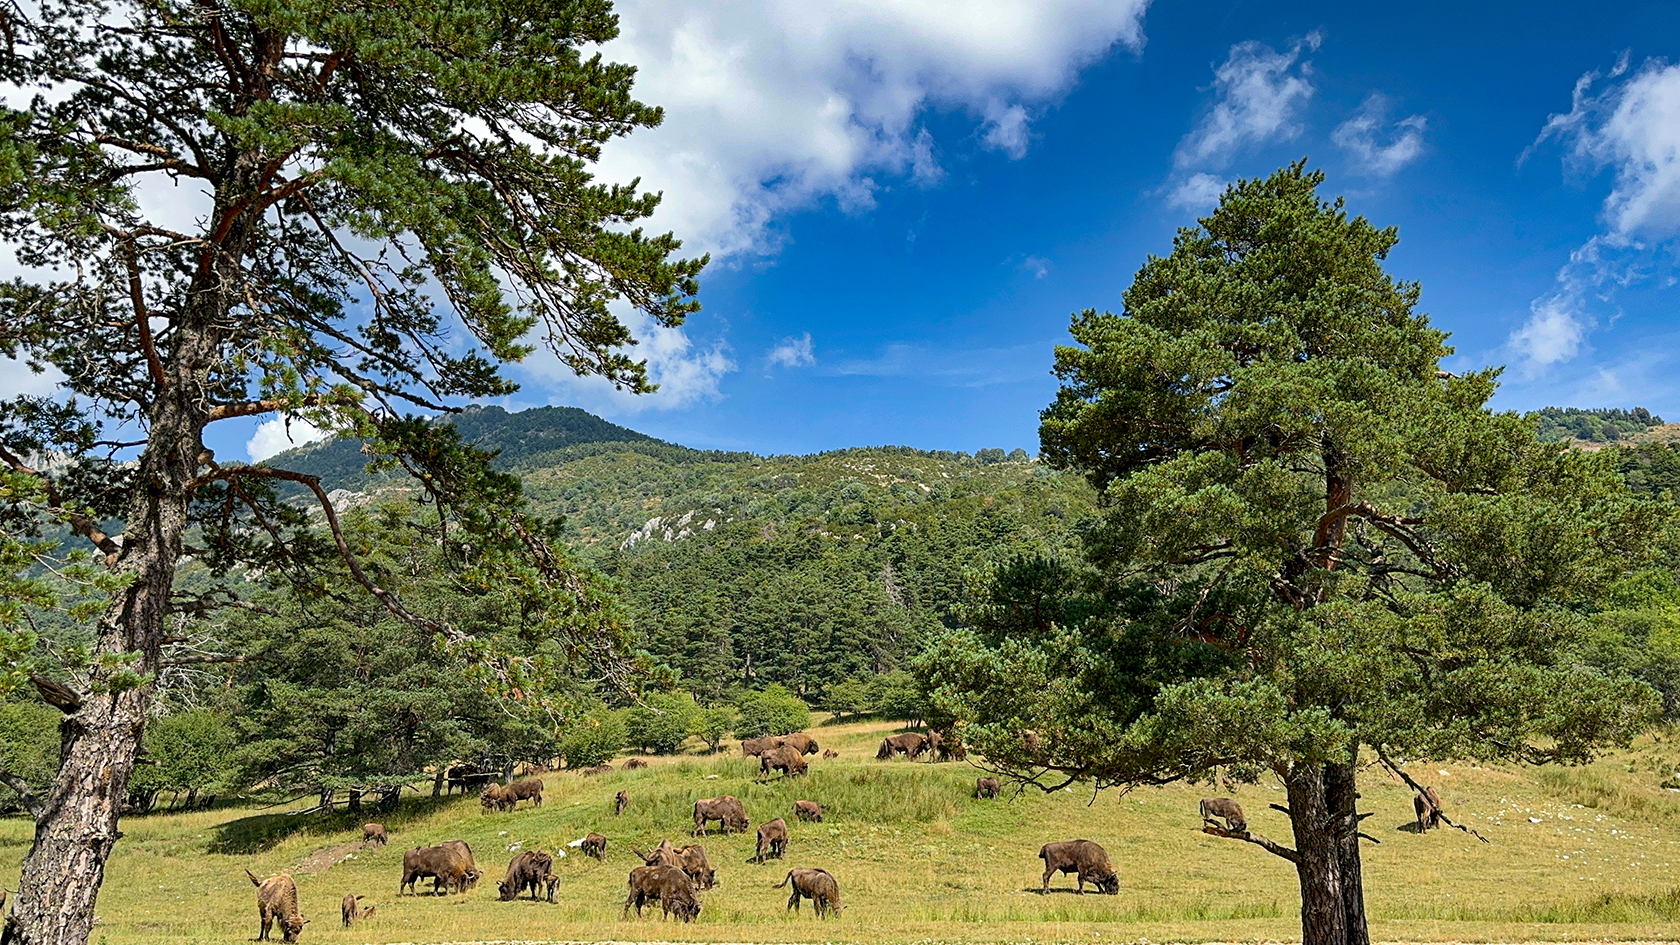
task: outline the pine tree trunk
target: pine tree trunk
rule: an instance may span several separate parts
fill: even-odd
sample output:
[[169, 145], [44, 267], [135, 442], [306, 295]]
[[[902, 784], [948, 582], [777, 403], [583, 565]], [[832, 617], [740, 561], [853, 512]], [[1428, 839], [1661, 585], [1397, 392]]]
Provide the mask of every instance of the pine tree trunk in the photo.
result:
[[1337, 831], [1337, 842], [1341, 881], [1346, 945], [1369, 945], [1369, 936], [1363, 896], [1362, 869], [1359, 835], [1358, 795], [1356, 782], [1357, 762], [1357, 746], [1352, 746], [1348, 763], [1325, 765], [1325, 783], [1327, 800]]
[[1297, 866], [1302, 902], [1303, 945], [1347, 945], [1340, 853], [1335, 821], [1327, 802], [1324, 765], [1302, 764], [1292, 766], [1285, 778], [1296, 848], [1299, 858]]

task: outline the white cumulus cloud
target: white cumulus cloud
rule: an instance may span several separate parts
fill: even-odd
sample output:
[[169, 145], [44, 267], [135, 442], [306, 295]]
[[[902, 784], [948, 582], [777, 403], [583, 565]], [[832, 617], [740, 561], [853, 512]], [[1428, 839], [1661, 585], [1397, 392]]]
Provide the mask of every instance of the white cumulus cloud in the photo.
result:
[[726, 342], [721, 339], [705, 345], [696, 344], [684, 328], [663, 327], [634, 311], [619, 313], [640, 343], [629, 350], [631, 357], [646, 361], [648, 378], [659, 387], [653, 394], [638, 395], [614, 388], [611, 383], [597, 376], [579, 377], [545, 349], [539, 349], [516, 368], [521, 381], [530, 382], [549, 395], [550, 402], [577, 406], [611, 417], [626, 417], [649, 409], [666, 410], [722, 398], [720, 383], [725, 376], [739, 369]]
[[247, 452], [253, 462], [261, 462], [285, 450], [326, 439], [331, 434], [306, 420], [281, 416], [267, 420], [258, 425], [247, 444]]
[[1174, 186], [1169, 195], [1169, 202], [1175, 206], [1194, 211], [1210, 210], [1216, 205], [1229, 183], [1218, 175], [1204, 172], [1199, 172], [1183, 179]]
[[1335, 128], [1331, 140], [1352, 157], [1355, 170], [1373, 177], [1389, 177], [1422, 155], [1427, 119], [1422, 115], [1412, 115], [1391, 123], [1388, 117], [1393, 105], [1387, 96], [1373, 92], [1365, 100], [1358, 112]]
[[930, 109], [970, 114], [980, 143], [1014, 158], [1027, 152], [1032, 110], [1069, 90], [1081, 69], [1118, 46], [1141, 50], [1146, 0], [842, 0], [816, 4], [794, 0], [628, 0], [618, 5], [623, 35], [604, 48], [605, 56], [637, 66], [636, 95], [666, 109], [664, 124], [610, 145], [604, 155], [600, 175], [617, 181], [640, 175], [645, 187], [666, 194], [653, 225], [674, 230], [690, 249], [722, 256], [773, 252], [778, 242], [771, 226], [778, 215], [831, 199], [856, 213], [870, 208], [879, 179], [903, 176], [927, 185], [943, 176], [923, 117]]
[[1617, 289], [1646, 279], [1655, 241], [1670, 240], [1680, 229], [1680, 66], [1652, 59], [1634, 71], [1625, 54], [1608, 73], [1588, 72], [1575, 83], [1570, 112], [1551, 115], [1524, 159], [1549, 138], [1563, 143], [1568, 163], [1592, 173], [1610, 168], [1615, 179], [1602, 207], [1604, 230], [1577, 249], [1558, 273], [1556, 287], [1532, 303], [1530, 317], [1512, 334], [1508, 345], [1530, 372], [1569, 360], [1584, 348], [1589, 331], [1600, 321], [1591, 312], [1594, 303], [1609, 303]]
[[777, 366], [792, 368], [813, 365], [815, 361], [812, 338], [808, 331], [800, 336], [785, 338], [772, 347], [766, 357], [766, 368]]
[[1258, 41], [1246, 41], [1233, 46], [1226, 61], [1215, 70], [1215, 105], [1179, 144], [1174, 161], [1179, 170], [1225, 167], [1241, 148], [1268, 142], [1293, 139], [1301, 130], [1296, 118], [1313, 95], [1310, 61], [1303, 60], [1303, 55], [1318, 50], [1323, 36], [1315, 31], [1282, 52]]

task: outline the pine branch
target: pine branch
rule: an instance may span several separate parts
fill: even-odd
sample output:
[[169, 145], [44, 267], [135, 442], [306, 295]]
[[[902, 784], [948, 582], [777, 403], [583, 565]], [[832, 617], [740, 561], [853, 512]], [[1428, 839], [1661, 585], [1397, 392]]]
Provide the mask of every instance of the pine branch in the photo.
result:
[[27, 811], [38, 821], [42, 816], [45, 809], [43, 803], [24, 779], [5, 768], [0, 768], [0, 783], [8, 787], [16, 794]]
[[1293, 863], [1299, 864], [1302, 858], [1298, 852], [1275, 842], [1263, 836], [1246, 831], [1236, 831], [1210, 824], [1203, 824], [1202, 832], [1214, 836], [1240, 840], [1257, 845], [1270, 852]]

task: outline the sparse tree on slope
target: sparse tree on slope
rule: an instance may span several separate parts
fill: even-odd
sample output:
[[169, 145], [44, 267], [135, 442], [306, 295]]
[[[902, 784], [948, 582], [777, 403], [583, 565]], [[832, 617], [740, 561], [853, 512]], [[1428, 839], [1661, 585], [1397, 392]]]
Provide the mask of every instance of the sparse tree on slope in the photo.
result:
[[1170, 256], [1148, 260], [1125, 295], [1123, 314], [1083, 312], [1071, 329], [1080, 346], [1057, 349], [1058, 398], [1042, 415], [1046, 461], [1084, 472], [1103, 493], [1104, 515], [1088, 536], [1085, 567], [1030, 557], [1004, 568], [973, 614], [973, 628], [938, 641], [919, 663], [941, 713], [969, 721], [965, 738], [1005, 771], [1051, 789], [1076, 780], [1111, 786], [1275, 774], [1285, 786], [1294, 844], [1213, 827], [1208, 831], [1258, 844], [1297, 868], [1306, 945], [1366, 945], [1356, 781], [1361, 752], [1542, 762], [1585, 760], [1599, 743], [1626, 738], [1651, 718], [1657, 702], [1648, 686], [1593, 670], [1577, 657], [1592, 611], [1609, 583], [1646, 560], [1669, 509], [1630, 497], [1608, 459], [1537, 442], [1532, 422], [1487, 410], [1497, 371], [1455, 377], [1441, 371], [1445, 336], [1416, 311], [1418, 286], [1393, 281], [1381, 267], [1397, 236], [1317, 198], [1321, 175], [1296, 164], [1267, 179], [1239, 182], [1198, 227], [1181, 231]]
[[[531, 597], [531, 630], [563, 639], [559, 659], [593, 661], [595, 676], [623, 675], [622, 635], [599, 590], [549, 546], [550, 527], [524, 514], [517, 481], [488, 472], [484, 456], [462, 448], [449, 430], [402, 414], [512, 391], [496, 365], [526, 356], [535, 337], [571, 368], [640, 392], [650, 387], [614, 305], [671, 326], [693, 311], [699, 260], [677, 260], [678, 241], [633, 228], [657, 203], [634, 186], [597, 185], [587, 169], [607, 140], [659, 122], [661, 113], [631, 98], [632, 69], [580, 53], [617, 35], [607, 0], [539, 3], [324, 0], [47, 0], [0, 7], [0, 83], [36, 96], [27, 107], [0, 109], [0, 241], [37, 275], [0, 287], [0, 353], [63, 373], [69, 398], [0, 404], [0, 524], [11, 536], [4, 558], [59, 522], [91, 546], [116, 585], [87, 650], [57, 661], [18, 633], [3, 647], [6, 680], [28, 682], [65, 714], [62, 769], [48, 792], [24, 797], [38, 825], [3, 942], [78, 945], [86, 940], [157, 675], [171, 658], [168, 618], [225, 604], [227, 593], [183, 597], [174, 578], [187, 554], [221, 574], [246, 562], [307, 582], [321, 554], [354, 555], [317, 480], [276, 468], [233, 463], [204, 448], [206, 429], [238, 417], [280, 417], [359, 437], [416, 476], [441, 515], [438, 537], [467, 579], [496, 580]], [[426, 621], [445, 645], [487, 668], [500, 692], [535, 699], [555, 660], [509, 658], [445, 622], [419, 617], [354, 566], [353, 578], [396, 615]], [[279, 502], [281, 485], [303, 504]]]

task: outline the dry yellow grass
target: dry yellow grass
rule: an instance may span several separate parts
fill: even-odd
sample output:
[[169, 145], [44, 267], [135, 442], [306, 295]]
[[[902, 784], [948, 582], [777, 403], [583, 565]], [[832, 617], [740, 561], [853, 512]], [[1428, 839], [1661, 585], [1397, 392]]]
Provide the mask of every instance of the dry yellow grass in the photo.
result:
[[[385, 821], [394, 833], [389, 848], [361, 850], [317, 873], [324, 852], [360, 838], [351, 820], [235, 809], [131, 819], [111, 864], [94, 941], [108, 944], [228, 942], [252, 938], [257, 926], [253, 891], [243, 872], [294, 871], [308, 918], [304, 943], [429, 943], [531, 941], [856, 942], [1286, 941], [1298, 939], [1298, 897], [1292, 867], [1251, 845], [1200, 834], [1195, 800], [1207, 791], [1184, 785], [1097, 797], [1078, 790], [986, 802], [970, 799], [975, 771], [966, 764], [877, 763], [872, 750], [886, 725], [856, 724], [814, 730], [842, 759], [813, 761], [808, 779], [755, 784], [756, 769], [739, 757], [655, 759], [649, 769], [590, 779], [552, 772], [544, 808], [486, 815], [473, 797], [437, 805], [414, 803]], [[1374, 767], [1364, 774], [1362, 806], [1377, 813], [1365, 828], [1383, 842], [1366, 847], [1367, 896], [1374, 941], [1499, 941], [1666, 940], [1680, 925], [1680, 796], [1656, 786], [1675, 769], [1670, 742], [1653, 738], [1588, 768], [1537, 771], [1436, 763], [1414, 769], [1420, 780], [1438, 785], [1452, 815], [1492, 838], [1488, 845], [1456, 830], [1411, 834], [1410, 791]], [[786, 862], [753, 865], [751, 835], [705, 839], [720, 881], [695, 924], [619, 918], [631, 848], [688, 836], [692, 799], [728, 793], [742, 797], [755, 823], [784, 815], [793, 837]], [[471, 842], [488, 879], [465, 897], [396, 896], [403, 849], [457, 838]], [[605, 865], [571, 853], [556, 865], [562, 879], [558, 904], [496, 901], [495, 883], [514, 849], [560, 850], [593, 828], [611, 838]], [[1054, 878], [1050, 897], [1038, 895], [1041, 843], [1076, 836], [1103, 842], [1123, 877], [1120, 896], [1071, 895], [1071, 878]], [[824, 922], [785, 910], [786, 893], [771, 888], [792, 865], [830, 869], [842, 884], [846, 908], [841, 918]], [[1282, 792], [1262, 784], [1237, 791], [1255, 831], [1287, 841], [1288, 820], [1268, 807]], [[25, 821], [0, 820], [0, 882], [12, 887], [30, 833]], [[340, 930], [336, 905], [345, 892], [364, 894], [378, 913], [351, 931]], [[795, 798], [817, 799], [830, 813], [824, 824], [798, 824], [790, 811]], [[632, 796], [629, 812], [614, 818], [611, 798], [622, 788]]]

